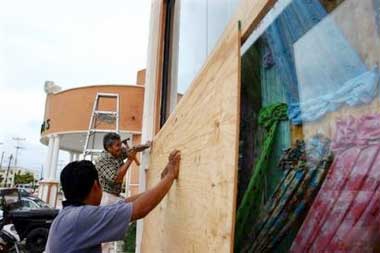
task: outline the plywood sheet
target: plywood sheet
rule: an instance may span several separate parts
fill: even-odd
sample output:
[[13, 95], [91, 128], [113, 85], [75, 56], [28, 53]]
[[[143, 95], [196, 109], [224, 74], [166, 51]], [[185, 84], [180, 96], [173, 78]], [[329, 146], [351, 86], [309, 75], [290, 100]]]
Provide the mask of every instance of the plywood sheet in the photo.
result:
[[223, 40], [213, 52], [203, 68], [175, 109], [166, 123], [154, 139], [152, 148], [149, 168], [147, 172], [147, 188], [151, 188], [159, 182], [161, 170], [165, 167], [169, 153], [174, 149], [179, 149], [182, 153], [182, 159], [179, 178], [174, 184], [169, 193], [156, 209], [144, 219], [144, 226], [142, 246], [142, 252], [146, 253], [153, 252], [176, 253], [197, 252], [232, 252], [233, 246], [238, 151], [240, 88], [240, 34], [237, 24], [229, 30], [225, 32]]
[[261, 21], [266, 14], [267, 14], [277, 1], [278, 0], [254, 0], [256, 1], [248, 0], [241, 0], [235, 16], [234, 17], [235, 20], [241, 20], [241, 30], [242, 42], [244, 42], [254, 30]]

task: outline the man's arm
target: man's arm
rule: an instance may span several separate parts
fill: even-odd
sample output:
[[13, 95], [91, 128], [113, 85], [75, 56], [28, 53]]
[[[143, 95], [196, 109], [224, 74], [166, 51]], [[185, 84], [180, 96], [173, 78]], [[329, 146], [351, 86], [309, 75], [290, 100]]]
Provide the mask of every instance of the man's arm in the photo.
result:
[[168, 192], [173, 184], [174, 180], [178, 178], [180, 160], [181, 156], [179, 151], [175, 150], [170, 154], [169, 158], [169, 162], [166, 167], [167, 173], [160, 182], [153, 188], [139, 195], [133, 202], [133, 207], [132, 216], [131, 220], [134, 221], [138, 219], [143, 218], [152, 210], [156, 207]]
[[129, 203], [134, 201], [138, 198], [144, 194], [144, 192], [142, 193], [140, 193], [129, 197], [124, 200], [125, 202]]
[[123, 181], [123, 179], [129, 168], [133, 161], [132, 159], [128, 158], [128, 159], [123, 165], [122, 164], [118, 170], [117, 175], [115, 179], [115, 182], [118, 183], [122, 183]]
[[132, 163], [136, 158], [137, 153], [143, 151], [151, 146], [151, 142], [147, 142], [146, 144], [142, 145], [137, 145], [131, 148], [128, 148], [126, 140], [124, 140], [123, 143], [126, 146], [122, 148], [122, 152], [123, 158], [127, 157], [128, 158], [127, 162], [122, 165], [118, 170], [118, 172], [117, 176], [115, 180], [118, 183], [122, 183], [124, 177], [129, 168]]
[[180, 157], [180, 153], [176, 151], [171, 153], [167, 167], [167, 174], [157, 186], [146, 192], [132, 197], [126, 200], [126, 202], [130, 202], [127, 200], [132, 200], [132, 203], [126, 204], [118, 202], [112, 205], [98, 207], [94, 206], [87, 207], [84, 211], [80, 213], [80, 218], [78, 219], [80, 232], [83, 236], [78, 238], [78, 243], [83, 247], [92, 247], [101, 243], [122, 240], [128, 228], [130, 222], [146, 216], [162, 199], [169, 190], [173, 182], [178, 176]]

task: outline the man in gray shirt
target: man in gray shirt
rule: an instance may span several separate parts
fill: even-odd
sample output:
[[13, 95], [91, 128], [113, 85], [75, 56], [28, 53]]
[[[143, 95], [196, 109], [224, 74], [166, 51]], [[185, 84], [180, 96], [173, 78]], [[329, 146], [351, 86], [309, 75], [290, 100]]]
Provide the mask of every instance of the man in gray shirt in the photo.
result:
[[161, 181], [153, 188], [145, 192], [108, 206], [99, 206], [102, 196], [102, 189], [100, 185], [96, 168], [90, 161], [78, 161], [70, 163], [62, 170], [60, 178], [62, 187], [66, 200], [63, 204], [64, 208], [55, 219], [50, 229], [46, 250], [47, 253], [101, 253], [101, 243], [120, 240], [124, 237], [130, 222], [144, 217], [157, 206], [170, 189], [179, 172], [180, 152], [175, 150], [170, 154], [168, 163], [164, 171]]

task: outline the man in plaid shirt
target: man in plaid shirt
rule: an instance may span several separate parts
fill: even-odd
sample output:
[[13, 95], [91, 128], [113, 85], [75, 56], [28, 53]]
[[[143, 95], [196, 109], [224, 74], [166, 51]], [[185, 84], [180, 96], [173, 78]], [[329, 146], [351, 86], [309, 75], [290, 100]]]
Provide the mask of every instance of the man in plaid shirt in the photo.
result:
[[[102, 204], [109, 204], [113, 203], [118, 200], [121, 192], [122, 185], [123, 179], [134, 159], [136, 159], [136, 154], [150, 147], [150, 142], [145, 145], [139, 145], [128, 149], [125, 141], [122, 142], [120, 136], [115, 133], [107, 133], [104, 137], [103, 142], [104, 150], [100, 157], [96, 163], [96, 168], [98, 172], [99, 176], [100, 183], [102, 187], [104, 192], [102, 200]], [[128, 161], [124, 162], [125, 158]]]

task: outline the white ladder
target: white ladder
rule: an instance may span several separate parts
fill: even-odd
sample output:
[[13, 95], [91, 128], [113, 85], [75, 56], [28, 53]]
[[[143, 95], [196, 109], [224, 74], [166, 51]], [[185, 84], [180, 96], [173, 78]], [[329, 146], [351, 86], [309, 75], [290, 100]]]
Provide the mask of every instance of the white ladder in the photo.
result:
[[[95, 148], [96, 133], [103, 133], [103, 134], [111, 132], [119, 133], [119, 94], [111, 93], [97, 93], [95, 99], [91, 116], [89, 124], [89, 128], [87, 134], [83, 151], [83, 159], [86, 159], [86, 156], [90, 155], [93, 161], [93, 155], [101, 153], [103, 150], [103, 148]], [[116, 111], [103, 111], [99, 109], [99, 102], [101, 98], [110, 98], [115, 100], [115, 105]], [[97, 129], [97, 123], [103, 121], [114, 123], [115, 127], [114, 129]], [[93, 137], [92, 145], [90, 145], [90, 138]]]

